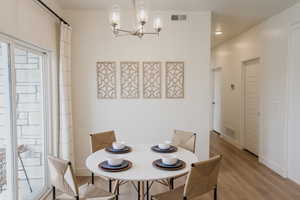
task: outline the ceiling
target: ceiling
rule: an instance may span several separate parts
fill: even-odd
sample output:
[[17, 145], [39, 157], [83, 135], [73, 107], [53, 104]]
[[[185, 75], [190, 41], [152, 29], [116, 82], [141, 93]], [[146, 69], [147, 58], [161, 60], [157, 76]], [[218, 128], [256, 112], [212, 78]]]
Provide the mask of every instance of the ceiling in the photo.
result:
[[[300, 0], [143, 0], [147, 9], [157, 10], [204, 11], [211, 10], [213, 13], [213, 21], [212, 28], [213, 30], [212, 45], [215, 46], [235, 36], [257, 24], [263, 20], [278, 13], [283, 10], [290, 7], [300, 1]], [[58, 0], [61, 4], [63, 8], [70, 9], [102, 9], [104, 10], [111, 9], [113, 5], [118, 4], [123, 9], [128, 9], [132, 8], [131, 0]], [[217, 36], [213, 33], [219, 29], [224, 33]]]

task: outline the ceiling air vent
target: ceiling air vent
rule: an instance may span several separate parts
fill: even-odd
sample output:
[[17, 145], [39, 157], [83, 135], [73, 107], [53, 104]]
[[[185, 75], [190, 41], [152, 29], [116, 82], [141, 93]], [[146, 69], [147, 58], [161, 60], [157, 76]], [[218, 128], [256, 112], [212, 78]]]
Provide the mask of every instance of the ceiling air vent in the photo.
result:
[[171, 15], [171, 20], [174, 21], [186, 21], [187, 19], [187, 15]]

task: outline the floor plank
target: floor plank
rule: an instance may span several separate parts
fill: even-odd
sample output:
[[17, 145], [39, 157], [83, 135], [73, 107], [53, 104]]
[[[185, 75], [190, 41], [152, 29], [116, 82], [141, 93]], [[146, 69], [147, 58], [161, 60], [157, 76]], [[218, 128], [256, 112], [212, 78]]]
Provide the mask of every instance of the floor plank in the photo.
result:
[[[300, 200], [300, 186], [287, 179], [283, 178], [258, 162], [257, 158], [247, 152], [238, 149], [225, 141], [217, 135], [213, 133], [210, 137], [211, 140], [210, 145], [210, 154], [211, 156], [219, 154], [223, 155], [222, 167], [221, 168], [219, 180], [219, 200]], [[120, 200], [132, 200], [136, 199], [136, 192], [130, 184], [126, 184], [120, 188]], [[167, 188], [156, 183], [151, 190], [152, 194], [162, 192], [167, 190]], [[98, 178], [97, 177], [96, 183], [99, 187], [108, 188], [107, 183]], [[83, 184], [90, 181], [90, 177], [78, 177], [79, 184]], [[212, 194], [208, 194], [199, 198], [199, 200], [212, 200]], [[185, 177], [180, 178], [182, 179], [176, 181], [175, 187], [184, 183]]]

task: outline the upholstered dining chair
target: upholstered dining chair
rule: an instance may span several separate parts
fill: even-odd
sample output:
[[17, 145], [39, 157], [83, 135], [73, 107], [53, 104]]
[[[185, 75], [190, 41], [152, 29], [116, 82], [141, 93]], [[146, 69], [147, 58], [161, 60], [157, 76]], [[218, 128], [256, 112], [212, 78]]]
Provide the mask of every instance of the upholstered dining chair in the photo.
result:
[[214, 200], [217, 200], [218, 178], [222, 157], [221, 155], [212, 158], [206, 161], [191, 164], [191, 169], [188, 175], [185, 185], [179, 187], [173, 190], [163, 193], [158, 194], [151, 197], [151, 200], [191, 200], [199, 197], [209, 192], [214, 191]]
[[[114, 141], [115, 143], [116, 139], [115, 132], [113, 131], [105, 131], [107, 132], [102, 132], [98, 133], [90, 134], [91, 148], [92, 153], [93, 153], [100, 150], [104, 149], [111, 146]], [[109, 182], [109, 190], [111, 193], [112, 189], [112, 180], [108, 180]], [[94, 173], [92, 173], [92, 184], [94, 184]]]
[[[74, 174], [71, 162], [57, 158], [52, 156], [48, 156], [48, 163], [50, 175], [50, 180], [53, 190], [53, 200], [66, 199], [86, 200], [90, 200], [98, 198], [105, 200], [111, 200], [115, 199], [115, 195], [99, 188], [94, 185], [86, 184], [79, 188], [77, 184], [75, 175]], [[57, 189], [64, 194], [56, 195], [56, 189]]]

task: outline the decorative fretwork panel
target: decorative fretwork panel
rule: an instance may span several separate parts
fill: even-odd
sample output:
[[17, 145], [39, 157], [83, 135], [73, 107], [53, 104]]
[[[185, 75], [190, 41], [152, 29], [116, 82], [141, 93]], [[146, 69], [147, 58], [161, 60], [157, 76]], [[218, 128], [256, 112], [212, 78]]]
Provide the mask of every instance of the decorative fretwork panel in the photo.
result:
[[121, 98], [125, 98], [130, 99], [139, 98], [139, 62], [121, 62], [120, 65], [120, 70], [121, 75], [120, 79], [121, 87]]
[[166, 98], [184, 98], [184, 62], [166, 62]]
[[149, 99], [154, 99], [161, 98], [161, 62], [143, 62], [143, 97]]
[[115, 99], [116, 97], [116, 63], [114, 62], [98, 62], [97, 65], [97, 88], [98, 98], [101, 99]]

